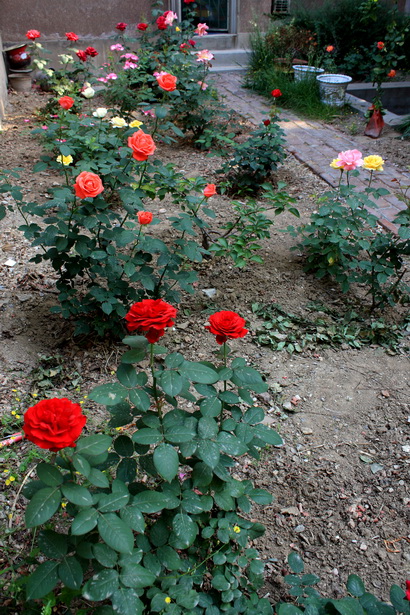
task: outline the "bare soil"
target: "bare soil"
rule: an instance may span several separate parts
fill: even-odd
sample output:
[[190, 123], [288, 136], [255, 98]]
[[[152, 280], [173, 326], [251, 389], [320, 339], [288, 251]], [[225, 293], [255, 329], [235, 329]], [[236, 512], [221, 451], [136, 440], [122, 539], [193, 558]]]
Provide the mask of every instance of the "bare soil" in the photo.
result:
[[[181, 350], [187, 358], [208, 359], [215, 350], [214, 338], [203, 330], [209, 314], [219, 309], [234, 309], [248, 320], [250, 333], [245, 339], [232, 341], [232, 348], [263, 372], [271, 388], [257, 400], [266, 409], [266, 422], [279, 431], [284, 440], [284, 447], [264, 450], [262, 462], [241, 458], [235, 471], [238, 476], [251, 479], [271, 492], [275, 499], [270, 507], [256, 507], [251, 516], [267, 525], [266, 535], [256, 543], [267, 565], [266, 593], [274, 600], [287, 595], [282, 575], [287, 573], [286, 557], [291, 550], [298, 551], [305, 561], [307, 570], [321, 577], [320, 589], [330, 597], [340, 596], [349, 573], [355, 572], [363, 578], [369, 591], [387, 599], [391, 583], [402, 585], [410, 575], [410, 492], [409, 488], [410, 442], [409, 357], [403, 353], [389, 354], [381, 347], [318, 349], [293, 356], [258, 345], [256, 333], [262, 324], [251, 310], [252, 303], [278, 303], [288, 312], [304, 314], [307, 302], [315, 300], [343, 311], [346, 299], [333, 284], [304, 274], [302, 254], [289, 250], [296, 240], [279, 230], [298, 220], [287, 214], [279, 218], [263, 248], [264, 263], [237, 270], [228, 260], [214, 259], [198, 266], [199, 280], [195, 295], [183, 297], [174, 331], [167, 334], [163, 341], [169, 348]], [[29, 262], [35, 252], [19, 231], [20, 217], [15, 211], [0, 222], [0, 408], [5, 434], [10, 433], [11, 409], [21, 412], [43, 393], [80, 400], [98, 383], [111, 379], [122, 347], [111, 342], [74, 339], [71, 325], [48, 311], [56, 303], [55, 278], [52, 269]], [[0, 139], [2, 167], [23, 167], [22, 184], [28, 199], [44, 198], [48, 188], [63, 180], [48, 171], [33, 175], [31, 170], [42, 151], [29, 129], [33, 126], [32, 111], [47, 100], [39, 94], [11, 95], [12, 110]], [[18, 494], [19, 483], [34, 464], [26, 463], [22, 472], [22, 460], [30, 459], [31, 444], [22, 442], [0, 452], [0, 523], [17, 531], [0, 542], [4, 549], [3, 564], [17, 561], [29, 544], [21, 526], [25, 500]], [[302, 223], [316, 207], [316, 199], [328, 186], [290, 155], [276, 178], [287, 182], [289, 191], [297, 198]], [[215, 171], [221, 162], [186, 146], [160, 147], [157, 154], [188, 174], [200, 174], [217, 183]], [[84, 407], [90, 418], [89, 430], [107, 420], [103, 410], [85, 400]], [[230, 200], [219, 195], [211, 201], [220, 222], [230, 215]], [[172, 205], [166, 201], [152, 204], [151, 210], [159, 217], [172, 214]], [[51, 383], [43, 385], [45, 357], [52, 357], [58, 373], [46, 375]], [[392, 159], [401, 143], [394, 134], [389, 143]], [[20, 479], [6, 487], [5, 478], [13, 471]], [[393, 322], [404, 314], [393, 310], [384, 315]], [[217, 292], [211, 299], [202, 291], [214, 288]], [[165, 234], [170, 232], [165, 223], [157, 228]], [[364, 300], [358, 288], [357, 301]]]

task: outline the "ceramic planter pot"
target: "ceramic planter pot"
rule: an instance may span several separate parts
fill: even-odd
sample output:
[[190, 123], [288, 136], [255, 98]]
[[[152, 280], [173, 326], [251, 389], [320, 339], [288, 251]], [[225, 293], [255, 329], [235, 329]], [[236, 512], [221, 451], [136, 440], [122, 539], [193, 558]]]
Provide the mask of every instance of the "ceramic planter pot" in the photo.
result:
[[31, 70], [29, 71], [22, 71], [18, 73], [10, 73], [8, 76], [10, 86], [14, 91], [19, 92], [30, 92], [32, 88], [32, 81]]
[[26, 50], [28, 44], [21, 44], [5, 49], [4, 51], [7, 59], [8, 65], [11, 70], [20, 70], [26, 68], [31, 63], [31, 58], [29, 54]]
[[321, 101], [325, 104], [338, 107], [344, 106], [345, 101], [345, 96], [347, 85], [353, 80], [350, 76], [339, 74], [326, 74], [326, 73], [316, 77], [317, 82], [319, 83], [319, 88]]
[[318, 67], [306, 65], [299, 65], [295, 64], [293, 67], [294, 73], [294, 77], [295, 81], [301, 81], [305, 79], [318, 77], [317, 76], [324, 73], [324, 69]]

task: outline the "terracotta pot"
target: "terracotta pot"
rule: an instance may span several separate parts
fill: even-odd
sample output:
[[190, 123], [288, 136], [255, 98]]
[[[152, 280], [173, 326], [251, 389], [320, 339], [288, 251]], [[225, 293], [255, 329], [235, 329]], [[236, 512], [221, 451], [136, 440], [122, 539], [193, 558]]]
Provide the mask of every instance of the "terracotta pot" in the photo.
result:
[[32, 83], [31, 70], [30, 72], [12, 73], [9, 74], [9, 82], [10, 86], [14, 91], [19, 92], [30, 92], [32, 88]]
[[369, 110], [371, 110], [372, 114], [364, 131], [364, 135], [373, 138], [378, 138], [382, 131], [385, 124], [383, 118], [381, 110], [375, 109], [373, 105]]
[[26, 50], [27, 44], [21, 44], [23, 45], [18, 45], [5, 49], [5, 52], [7, 59], [10, 70], [18, 70], [26, 68], [31, 62], [31, 58], [29, 54]]

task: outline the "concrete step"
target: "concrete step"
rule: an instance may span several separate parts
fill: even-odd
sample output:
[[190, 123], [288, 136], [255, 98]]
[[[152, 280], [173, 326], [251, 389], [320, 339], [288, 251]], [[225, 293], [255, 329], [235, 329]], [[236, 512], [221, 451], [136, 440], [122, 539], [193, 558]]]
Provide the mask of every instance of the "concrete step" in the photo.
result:
[[216, 56], [212, 62], [212, 71], [217, 72], [232, 70], [244, 70], [247, 68], [249, 61], [249, 54], [250, 52], [244, 49], [227, 49], [221, 50], [210, 48], [209, 50]]

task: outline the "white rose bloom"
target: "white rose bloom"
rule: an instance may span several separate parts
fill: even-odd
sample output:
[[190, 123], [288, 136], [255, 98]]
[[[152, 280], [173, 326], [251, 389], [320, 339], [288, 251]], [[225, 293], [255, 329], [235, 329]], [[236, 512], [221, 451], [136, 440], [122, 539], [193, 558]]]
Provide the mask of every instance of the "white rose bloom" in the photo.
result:
[[97, 108], [92, 114], [94, 117], [99, 118], [101, 119], [105, 117], [108, 111], [106, 108]]
[[81, 93], [85, 98], [89, 99], [93, 97], [95, 93], [95, 91], [92, 87], [88, 87], [81, 92]]

